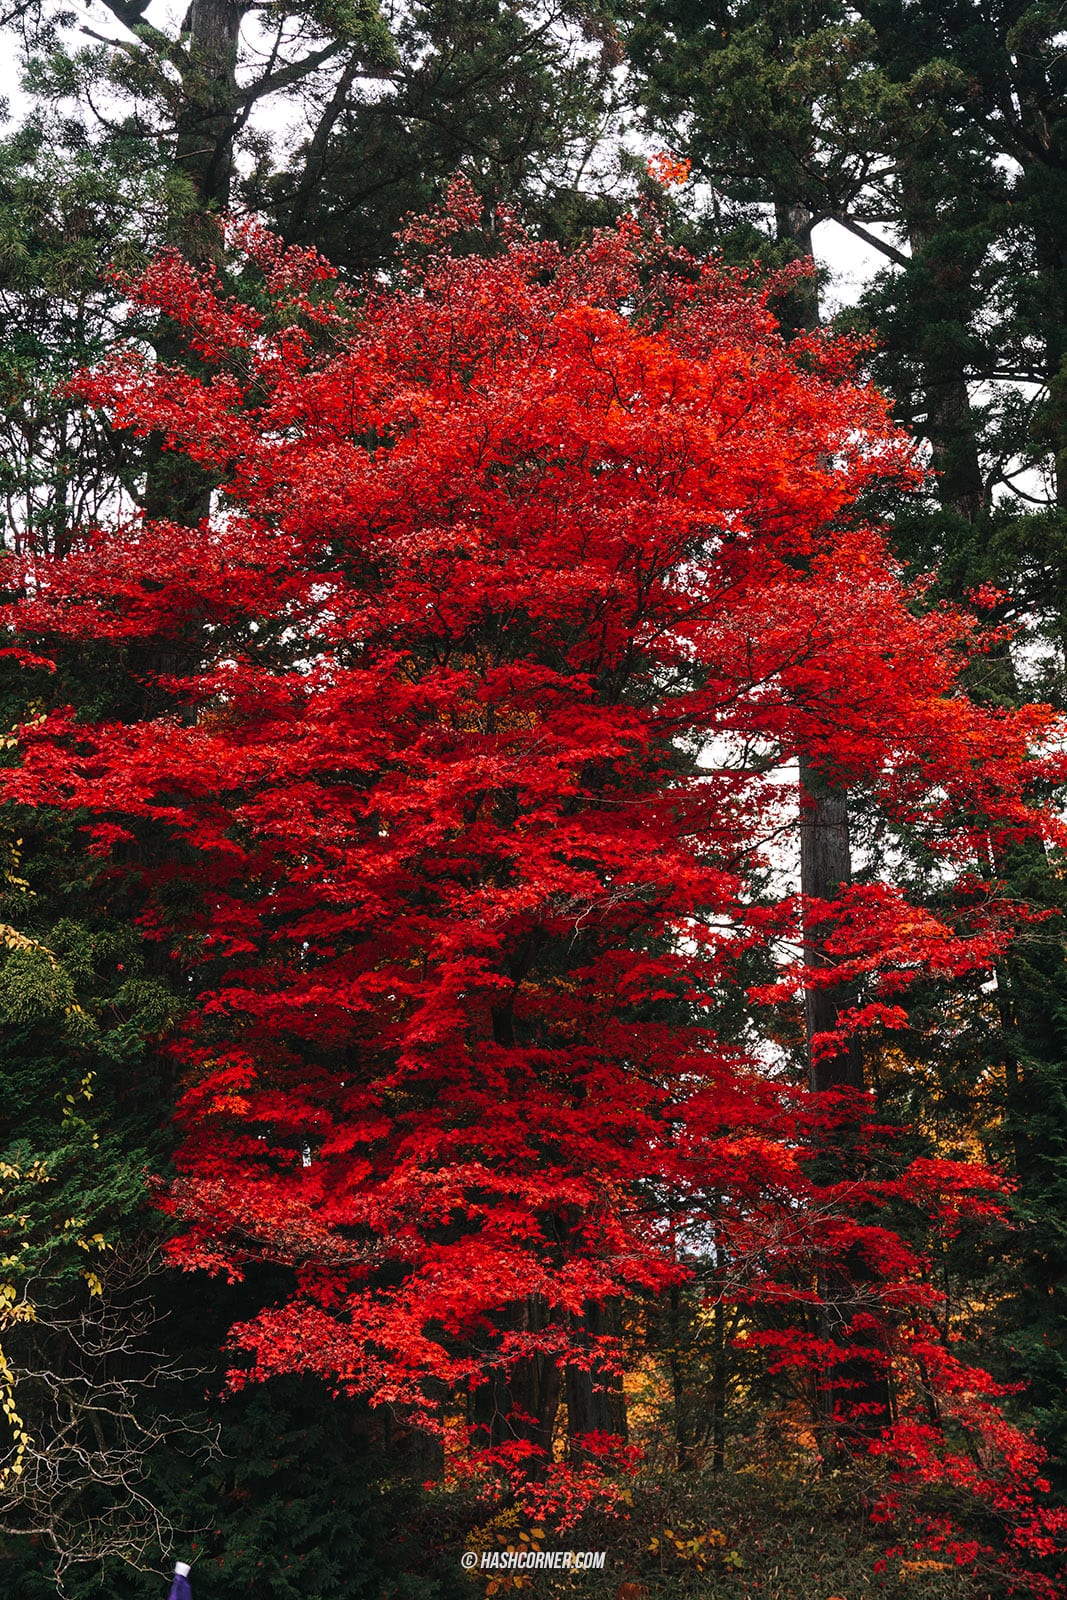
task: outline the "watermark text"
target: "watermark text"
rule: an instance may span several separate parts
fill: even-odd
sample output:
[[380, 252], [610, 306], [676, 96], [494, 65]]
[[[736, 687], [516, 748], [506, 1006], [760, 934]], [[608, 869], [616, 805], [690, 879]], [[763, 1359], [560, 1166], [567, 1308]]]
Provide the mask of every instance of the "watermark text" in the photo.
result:
[[471, 1571], [475, 1569], [498, 1572], [526, 1572], [552, 1570], [585, 1571], [604, 1570], [606, 1559], [606, 1551], [552, 1550], [519, 1548], [486, 1550], [481, 1552], [468, 1551], [462, 1556], [461, 1564], [465, 1570]]

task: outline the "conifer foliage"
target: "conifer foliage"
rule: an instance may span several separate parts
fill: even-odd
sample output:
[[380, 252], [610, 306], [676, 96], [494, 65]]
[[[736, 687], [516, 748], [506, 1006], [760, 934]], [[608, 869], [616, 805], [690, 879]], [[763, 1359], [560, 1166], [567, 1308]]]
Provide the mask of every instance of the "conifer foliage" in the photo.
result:
[[[1054, 831], [1030, 797], [1055, 772], [1051, 712], [976, 707], [958, 681], [982, 636], [972, 617], [946, 606], [921, 614], [859, 502], [868, 486], [916, 480], [911, 447], [852, 369], [854, 349], [827, 335], [780, 336], [764, 288], [669, 251], [628, 223], [572, 254], [509, 229], [490, 260], [449, 249], [482, 204], [460, 184], [443, 214], [410, 228], [400, 284], [359, 299], [336, 289], [322, 260], [245, 229], [241, 292], [167, 254], [130, 291], [137, 303], [181, 323], [201, 365], [190, 374], [127, 348], [80, 384], [118, 427], [163, 437], [217, 483], [212, 516], [196, 527], [141, 518], [90, 531], [64, 561], [12, 559], [6, 620], [51, 709], [18, 733], [19, 765], [3, 773], [9, 799], [73, 810], [139, 902], [142, 932], [171, 951], [189, 1002], [170, 1047], [183, 1079], [173, 1255], [182, 1266], [238, 1276], [256, 1261], [291, 1269], [291, 1293], [235, 1331], [235, 1381], [306, 1372], [384, 1405], [510, 1474], [542, 1510], [573, 1508], [624, 1441], [596, 1431], [555, 1462], [550, 1444], [567, 1372], [617, 1370], [620, 1350], [592, 1309], [679, 1280], [688, 1239], [716, 1236], [722, 1293], [751, 1308], [749, 1342], [829, 1395], [832, 1431], [890, 1458], [896, 1472], [978, 1494], [1031, 1553], [1051, 1550], [1056, 1522], [1030, 1503], [1038, 1456], [995, 1412], [992, 1380], [957, 1364], [937, 1337], [921, 1233], [996, 1207], [997, 1174], [954, 1162], [899, 1158], [858, 1090], [811, 1092], [782, 1064], [717, 1032], [715, 1014], [755, 951], [773, 957], [779, 976], [748, 996], [767, 1013], [820, 983], [849, 988], [849, 1032], [893, 1029], [908, 984], [987, 970], [1022, 913], [988, 893], [980, 869], [990, 846]], [[760, 892], [797, 823], [787, 771], [797, 754], [867, 796], [893, 826], [921, 829], [954, 909], [936, 918], [885, 876], [819, 905], [829, 928], [819, 967], [803, 966], [798, 896]], [[63, 704], [66, 664], [90, 643], [130, 677], [155, 679], [143, 715], [92, 721]], [[856, 1362], [892, 1381], [891, 1402], [872, 1404]], [[948, 1418], [981, 1444], [977, 1457], [946, 1450]]]

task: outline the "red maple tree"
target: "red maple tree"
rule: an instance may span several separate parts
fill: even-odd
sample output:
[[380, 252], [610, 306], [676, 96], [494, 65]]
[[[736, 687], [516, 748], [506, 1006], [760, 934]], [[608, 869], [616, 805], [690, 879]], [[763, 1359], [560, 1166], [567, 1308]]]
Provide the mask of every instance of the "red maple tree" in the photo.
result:
[[[949, 607], [923, 611], [858, 504], [869, 485], [918, 476], [880, 395], [853, 377], [854, 348], [827, 335], [782, 339], [763, 291], [742, 276], [671, 255], [629, 223], [573, 254], [514, 234], [490, 260], [449, 250], [472, 202], [459, 187], [443, 216], [413, 228], [400, 285], [346, 296], [320, 260], [246, 229], [241, 292], [165, 255], [130, 292], [183, 327], [199, 370], [166, 369], [131, 346], [81, 384], [119, 427], [160, 435], [217, 483], [214, 514], [197, 528], [135, 517], [88, 533], [64, 561], [32, 560], [9, 575], [5, 621], [29, 670], [58, 666], [49, 714], [19, 732], [20, 765], [3, 775], [10, 798], [85, 812], [96, 849], [141, 892], [143, 935], [168, 943], [192, 998], [172, 1049], [183, 1073], [173, 1256], [184, 1267], [235, 1274], [264, 1259], [292, 1268], [292, 1294], [233, 1333], [250, 1359], [234, 1380], [307, 1370], [439, 1429], [448, 1398], [467, 1393], [472, 1437], [496, 1461], [542, 1484], [564, 1374], [617, 1367], [618, 1346], [592, 1313], [620, 1297], [676, 1281], [689, 1241], [713, 1226], [733, 1267], [727, 1292], [775, 1312], [751, 1337], [775, 1363], [817, 1371], [863, 1356], [901, 1373], [915, 1360], [974, 1429], [1007, 1427], [981, 1397], [991, 1382], [953, 1363], [931, 1334], [929, 1273], [893, 1220], [902, 1205], [946, 1219], [994, 1203], [996, 1175], [947, 1161], [885, 1166], [868, 1097], [813, 1095], [765, 1052], [719, 1035], [716, 1007], [755, 953], [770, 952], [780, 976], [751, 994], [754, 1013], [820, 982], [851, 987], [850, 1032], [896, 1027], [909, 982], [988, 969], [1014, 921], [980, 879], [989, 840], [1050, 827], [1028, 796], [1052, 771], [1049, 712], [979, 709], [959, 686], [976, 622]], [[918, 907], [890, 880], [848, 888], [826, 907], [833, 967], [803, 968], [798, 896], [752, 893], [798, 820], [787, 769], [799, 755], [923, 838], [960, 885], [952, 918]], [[110, 652], [123, 713], [90, 722], [61, 703], [64, 653], [87, 644]], [[821, 1341], [804, 1320], [830, 1270], [858, 1284], [847, 1349]], [[1012, 1430], [987, 1476], [1030, 1542], [1050, 1536], [1008, 1487], [1038, 1470]], [[949, 1457], [905, 1415], [876, 1439], [906, 1473]], [[824, 1164], [847, 1126], [850, 1164]], [[594, 1436], [571, 1476], [609, 1445]]]

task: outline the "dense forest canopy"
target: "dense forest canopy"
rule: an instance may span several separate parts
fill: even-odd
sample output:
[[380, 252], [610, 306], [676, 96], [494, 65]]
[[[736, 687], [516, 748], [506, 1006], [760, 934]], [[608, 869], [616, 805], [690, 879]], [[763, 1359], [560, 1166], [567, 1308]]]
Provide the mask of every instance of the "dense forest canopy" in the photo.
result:
[[[1063, 921], [1067, 267], [1062, 35], [1052, 5], [771, 0], [283, 5], [194, 0], [185, 13], [116, 0], [69, 8], [40, 1], [3, 18], [20, 86], [0, 139], [0, 415], [3, 509], [0, 985], [4, 1271], [0, 1278], [0, 1567], [6, 1594], [153, 1596], [177, 1554], [201, 1596], [429, 1599], [541, 1586], [605, 1596], [1059, 1595], [1067, 1527], [1067, 978]], [[832, 226], [880, 259], [858, 302], [832, 317], [811, 242]], [[483, 1553], [564, 1548], [607, 1551], [600, 1571], [501, 1577]]]

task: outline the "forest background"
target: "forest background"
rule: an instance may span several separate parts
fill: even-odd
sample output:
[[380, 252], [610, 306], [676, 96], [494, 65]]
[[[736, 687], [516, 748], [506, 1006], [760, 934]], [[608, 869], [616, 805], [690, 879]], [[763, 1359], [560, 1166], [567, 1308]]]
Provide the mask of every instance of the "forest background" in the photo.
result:
[[[484, 205], [467, 247], [498, 251], [502, 203], [536, 236], [571, 245], [634, 208], [674, 246], [764, 275], [811, 255], [813, 230], [830, 222], [874, 253], [880, 268], [837, 326], [876, 338], [863, 360], [936, 470], [924, 486], [879, 502], [904, 573], [931, 575], [923, 605], [974, 602], [997, 642], [968, 667], [970, 695], [983, 707], [1064, 706], [1067, 665], [1067, 69], [1058, 7], [1041, 4], [654, 3], [641, 8], [497, 3], [256, 5], [195, 0], [185, 15], [127, 2], [66, 8], [43, 2], [7, 11], [4, 34], [22, 86], [0, 148], [0, 418], [6, 550], [64, 558], [120, 505], [194, 522], [205, 490], [186, 464], [119, 430], [67, 385], [126, 335], [131, 307], [123, 281], [167, 245], [196, 267], [221, 259], [216, 217], [256, 215], [289, 244], [315, 247], [351, 285], [397, 273], [397, 232], [463, 172]], [[2, 1090], [5, 1412], [11, 1421], [0, 1580], [11, 1595], [152, 1595], [171, 1551], [196, 1555], [198, 1592], [215, 1596], [469, 1595], [460, 1551], [545, 1537], [514, 1505], [487, 1505], [475, 1484], [444, 1484], [435, 1448], [388, 1410], [334, 1395], [319, 1376], [281, 1376], [223, 1398], [226, 1332], [285, 1292], [285, 1268], [262, 1266], [236, 1284], [166, 1269], [152, 1179], [169, 1171], [179, 1077], [165, 1042], [187, 1002], [188, 977], [135, 924], [123, 884], [102, 873], [73, 817], [14, 805], [3, 820]], [[585, 1401], [597, 1430], [627, 1432], [644, 1459], [612, 1516], [578, 1525], [566, 1542], [617, 1552], [603, 1591], [748, 1595], [991, 1594], [1006, 1580], [907, 1545], [868, 1513], [877, 1496], [859, 1462], [819, 1455], [789, 1374], [758, 1370], [734, 1339], [745, 1319], [707, 1296], [707, 1261], [687, 1280], [615, 1308], [626, 1379], [603, 1394], [577, 1384], [558, 1414], [564, 1438]], [[1005, 1221], [981, 1220], [944, 1239], [937, 1261], [943, 1337], [1005, 1384], [1004, 1410], [1047, 1449], [1052, 1501], [1067, 1488], [1067, 994], [1060, 858], [1033, 842], [999, 853], [989, 867], [1002, 895], [1040, 913], [987, 971], [909, 991], [907, 1027], [864, 1047], [880, 1120], [911, 1130], [925, 1154], [996, 1164], [1012, 1180]], [[858, 878], [901, 869], [873, 821], [816, 788], [810, 799], [851, 843]], [[787, 329], [817, 328], [833, 289], [798, 277], [774, 302]], [[4, 727], [15, 729], [47, 709], [14, 658], [2, 659]], [[776, 1051], [806, 1075], [812, 1025], [799, 1004], [767, 1026]], [[81, 663], [80, 708], [91, 719], [112, 694], [91, 651]], [[665, 175], [645, 168], [649, 148], [689, 164]], [[162, 326], [160, 359], [183, 358], [181, 339]], [[1004, 1531], [979, 1515], [975, 1542], [996, 1545]], [[942, 1485], [924, 1516], [957, 1511]]]

